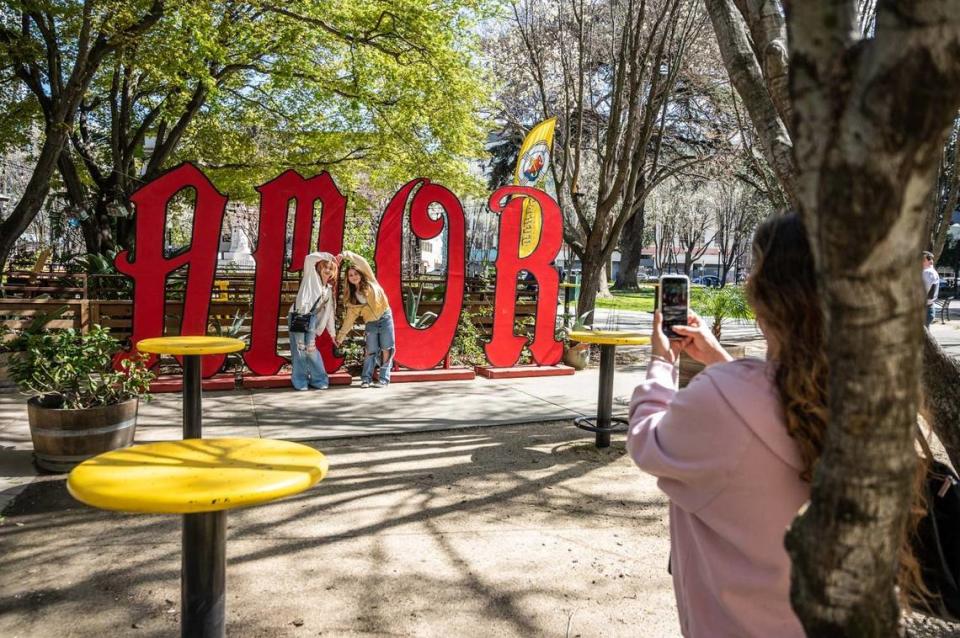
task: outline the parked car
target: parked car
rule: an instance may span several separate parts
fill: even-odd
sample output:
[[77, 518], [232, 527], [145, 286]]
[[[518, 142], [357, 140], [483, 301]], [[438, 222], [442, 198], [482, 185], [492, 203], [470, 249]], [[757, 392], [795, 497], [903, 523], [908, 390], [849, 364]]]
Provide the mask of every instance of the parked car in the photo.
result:
[[702, 285], [706, 287], [720, 287], [720, 281], [718, 277], [709, 275], [705, 276], [694, 278], [691, 283], [696, 284]]

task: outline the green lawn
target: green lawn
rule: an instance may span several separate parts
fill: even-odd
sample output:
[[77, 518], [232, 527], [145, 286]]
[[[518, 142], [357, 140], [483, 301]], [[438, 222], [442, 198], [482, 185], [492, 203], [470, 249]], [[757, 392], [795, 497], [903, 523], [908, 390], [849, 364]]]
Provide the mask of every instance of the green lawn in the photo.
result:
[[654, 296], [653, 287], [641, 287], [640, 292], [628, 292], [612, 291], [615, 298], [609, 299], [597, 298], [596, 305], [599, 308], [636, 311], [653, 312], [654, 306]]

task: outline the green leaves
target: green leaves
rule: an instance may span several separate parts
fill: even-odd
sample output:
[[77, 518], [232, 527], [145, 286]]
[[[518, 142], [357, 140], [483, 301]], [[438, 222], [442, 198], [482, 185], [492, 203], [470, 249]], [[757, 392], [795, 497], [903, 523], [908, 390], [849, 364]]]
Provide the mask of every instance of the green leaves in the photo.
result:
[[691, 308], [701, 315], [712, 317], [714, 334], [719, 338], [723, 321], [731, 319], [754, 319], [755, 315], [747, 300], [743, 287], [729, 285], [722, 288], [691, 287]]
[[10, 367], [11, 376], [22, 392], [36, 396], [53, 395], [61, 398], [61, 407], [75, 409], [114, 404], [148, 393], [153, 374], [145, 367], [144, 358], [122, 361], [120, 372], [112, 369], [112, 358], [120, 349], [119, 343], [109, 333], [109, 329], [96, 325], [84, 336], [73, 330], [28, 334], [23, 341], [23, 351], [12, 355]]
[[[471, 16], [483, 14], [491, 0], [404, 0], [390, 3], [306, 0], [292, 5], [259, 0], [238, 3], [215, 0], [172, 3], [158, 26], [145, 39], [116, 58], [138, 83], [142, 107], [161, 108], [157, 123], [167, 121], [168, 129], [185, 113], [198, 85], [210, 91], [165, 166], [187, 159], [199, 161], [219, 187], [235, 197], [255, 198], [253, 187], [290, 166], [308, 174], [331, 168], [349, 191], [362, 183], [391, 192], [400, 184], [422, 173], [458, 189], [476, 187], [463, 160], [481, 156], [484, 133], [478, 116], [487, 103], [486, 78], [472, 61], [477, 48]], [[98, 92], [106, 95], [113, 81], [113, 69], [99, 77]], [[100, 115], [107, 131], [110, 117], [106, 101]]]

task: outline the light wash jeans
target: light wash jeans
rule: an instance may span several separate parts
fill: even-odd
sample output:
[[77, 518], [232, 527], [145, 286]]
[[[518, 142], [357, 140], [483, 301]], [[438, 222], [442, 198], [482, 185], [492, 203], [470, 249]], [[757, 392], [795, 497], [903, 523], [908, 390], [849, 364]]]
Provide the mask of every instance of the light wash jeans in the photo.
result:
[[[366, 354], [361, 374], [361, 382], [371, 383], [375, 367], [380, 366], [379, 379], [382, 384], [389, 383], [392, 364], [395, 354], [395, 341], [394, 326], [391, 312], [389, 308], [378, 320], [365, 323]], [[380, 359], [382, 351], [389, 351], [389, 358], [383, 363]]]
[[[294, 388], [298, 390], [305, 390], [308, 386], [319, 389], [326, 389], [329, 385], [329, 377], [326, 371], [322, 360], [316, 348], [316, 328], [317, 316], [314, 314], [310, 322], [308, 332], [289, 332], [292, 367], [291, 381]], [[290, 315], [288, 315], [288, 329], [290, 324]]]

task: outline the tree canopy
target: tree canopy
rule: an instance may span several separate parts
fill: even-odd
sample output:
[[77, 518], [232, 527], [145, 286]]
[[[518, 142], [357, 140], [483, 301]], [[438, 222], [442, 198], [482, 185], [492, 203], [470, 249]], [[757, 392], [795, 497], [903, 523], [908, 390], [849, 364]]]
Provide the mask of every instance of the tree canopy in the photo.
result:
[[[291, 5], [264, 1], [168, 0], [158, 21], [144, 32], [124, 39], [99, 63], [76, 109], [76, 121], [57, 163], [69, 202], [81, 212], [88, 249], [104, 250], [128, 243], [128, 196], [140, 185], [181, 160], [195, 160], [230, 197], [254, 199], [253, 188], [289, 166], [307, 174], [329, 169], [346, 192], [372, 197], [422, 173], [461, 192], [480, 186], [468, 173], [466, 161], [481, 154], [485, 137], [481, 117], [487, 102], [486, 75], [478, 59], [476, 24], [497, 9], [493, 0], [400, 0], [388, 3], [308, 0]], [[0, 47], [0, 83], [16, 90], [4, 93], [0, 130], [7, 145], [21, 143], [39, 119], [42, 85], [56, 81], [85, 31], [144, 10], [135, 3], [89, 1], [8, 2], [5, 14], [21, 26], [16, 46]], [[41, 81], [33, 89], [14, 73], [13, 55], [24, 57]]]

